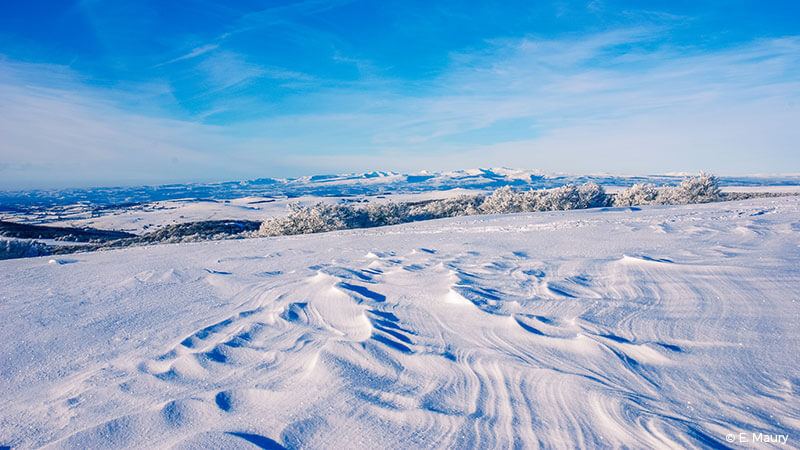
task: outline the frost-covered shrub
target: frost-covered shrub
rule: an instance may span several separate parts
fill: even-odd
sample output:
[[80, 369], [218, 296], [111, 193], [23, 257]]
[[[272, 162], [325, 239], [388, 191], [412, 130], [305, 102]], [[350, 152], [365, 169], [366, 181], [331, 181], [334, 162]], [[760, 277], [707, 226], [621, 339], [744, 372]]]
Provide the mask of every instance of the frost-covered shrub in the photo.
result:
[[631, 206], [656, 204], [659, 193], [658, 189], [653, 184], [643, 184], [637, 183], [631, 187], [617, 193], [614, 196], [613, 202], [614, 206]]
[[718, 183], [718, 179], [713, 175], [702, 173], [697, 176], [684, 179], [678, 186], [657, 188], [650, 184], [637, 184], [616, 194], [614, 200], [614, 206], [629, 206], [659, 204], [671, 205], [705, 203], [722, 200], [722, 195]]
[[718, 179], [714, 176], [706, 173], [702, 173], [698, 176], [684, 179], [677, 187], [668, 187], [661, 190], [658, 197], [659, 202], [665, 204], [686, 204], [705, 203], [717, 201], [721, 199], [721, 193], [718, 183]]
[[290, 212], [288, 216], [272, 218], [263, 222], [259, 230], [258, 234], [262, 236], [270, 236], [304, 234], [349, 229], [393, 225], [409, 221], [407, 211], [408, 207], [404, 204], [391, 202], [382, 204], [374, 204], [361, 207], [346, 205], [334, 205], [320, 202], [312, 206], [290, 205]]
[[458, 197], [417, 203], [410, 203], [406, 204], [406, 213], [409, 221], [422, 220], [480, 214], [480, 207], [484, 201], [485, 197], [481, 195], [475, 195], [471, 196], [463, 195]]
[[347, 228], [348, 222], [354, 222], [350, 217], [351, 207], [318, 203], [309, 207], [301, 206], [297, 204], [290, 205], [290, 214], [286, 216], [273, 218], [264, 221], [259, 230], [260, 235], [269, 236], [303, 234], [338, 230]]
[[0, 239], [0, 260], [7, 259], [42, 256], [42, 255], [49, 255], [49, 252], [44, 244], [36, 241], [7, 239]]
[[576, 209], [580, 202], [580, 198], [578, 190], [573, 184], [568, 184], [560, 187], [544, 191], [537, 204], [537, 211], [546, 211], [563, 210]]
[[484, 214], [503, 214], [514, 213], [523, 211], [523, 195], [519, 193], [514, 192], [511, 187], [506, 186], [496, 189], [493, 193], [486, 197], [480, 206], [479, 211]]
[[369, 205], [363, 208], [366, 215], [366, 220], [363, 226], [378, 226], [393, 225], [406, 222], [408, 221], [408, 207], [406, 204], [391, 202]]
[[593, 182], [588, 182], [581, 185], [578, 189], [579, 203], [578, 208], [591, 208], [607, 206], [610, 201], [609, 197], [601, 186]]
[[608, 203], [607, 196], [603, 188], [593, 182], [589, 182], [577, 187], [570, 184], [557, 188], [545, 190], [535, 190], [519, 193], [514, 192], [510, 187], [499, 188], [486, 198], [480, 208], [481, 212], [487, 214], [501, 214], [521, 212], [549, 211], [558, 210], [580, 209], [604, 206]]
[[260, 228], [261, 222], [245, 220], [208, 220], [166, 225], [154, 231], [132, 238], [113, 241], [115, 246], [123, 246], [127, 243], [133, 244], [156, 243], [176, 243], [237, 238], [248, 236]]

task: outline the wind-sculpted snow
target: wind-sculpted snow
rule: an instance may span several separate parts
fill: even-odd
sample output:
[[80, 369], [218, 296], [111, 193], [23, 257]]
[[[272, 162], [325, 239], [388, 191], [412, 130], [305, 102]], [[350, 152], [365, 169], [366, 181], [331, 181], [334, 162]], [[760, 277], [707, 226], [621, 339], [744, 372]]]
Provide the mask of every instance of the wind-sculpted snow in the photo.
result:
[[726, 436], [757, 433], [788, 436], [788, 446], [796, 447], [800, 432], [800, 336], [797, 294], [800, 290], [800, 201], [795, 197], [697, 205], [614, 208], [500, 216], [471, 216], [386, 227], [299, 236], [144, 247], [77, 255], [67, 264], [50, 264], [48, 257], [0, 262], [0, 312], [4, 317], [0, 338], [0, 446], [68, 448], [152, 447], [205, 448], [522, 448], [700, 448], [729, 446]]

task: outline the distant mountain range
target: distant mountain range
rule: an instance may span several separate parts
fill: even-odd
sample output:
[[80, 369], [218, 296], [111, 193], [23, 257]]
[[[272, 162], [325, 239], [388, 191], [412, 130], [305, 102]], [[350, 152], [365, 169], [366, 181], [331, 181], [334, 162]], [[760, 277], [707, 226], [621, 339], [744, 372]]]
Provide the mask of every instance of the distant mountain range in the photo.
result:
[[[687, 174], [673, 174], [636, 176], [600, 174], [578, 175], [503, 168], [490, 168], [437, 172], [424, 171], [412, 174], [382, 171], [354, 174], [304, 176], [296, 178], [262, 178], [250, 180], [209, 183], [172, 184], [155, 186], [105, 187], [78, 189], [12, 191], [0, 191], [0, 210], [14, 210], [20, 207], [66, 205], [80, 203], [89, 203], [95, 205], [119, 205], [165, 200], [189, 198], [207, 198], [221, 200], [251, 196], [270, 197], [296, 197], [304, 195], [331, 196], [377, 195], [393, 193], [408, 193], [456, 189], [491, 189], [508, 185], [517, 187], [538, 189], [555, 187], [570, 183], [581, 184], [590, 181], [606, 186], [629, 186], [636, 183], [677, 184]], [[754, 175], [750, 176], [720, 176], [721, 186], [755, 186], [800, 185], [800, 175], [785, 175], [771, 176]]]

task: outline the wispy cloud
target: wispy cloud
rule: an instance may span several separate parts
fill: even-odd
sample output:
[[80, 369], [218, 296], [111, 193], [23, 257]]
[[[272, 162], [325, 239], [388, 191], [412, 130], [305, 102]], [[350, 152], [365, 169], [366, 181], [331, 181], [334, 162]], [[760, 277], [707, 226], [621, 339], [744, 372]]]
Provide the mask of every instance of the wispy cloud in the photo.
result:
[[[290, 24], [294, 28], [301, 28], [308, 29], [294, 22], [296, 19], [327, 11], [350, 3], [354, 0], [306, 0], [273, 6], [256, 11], [245, 13], [232, 22], [223, 33], [214, 38], [211, 43], [194, 48], [186, 54], [160, 64], [158, 66], [166, 65], [179, 61], [196, 57], [220, 47], [223, 42], [234, 36], [252, 31], [281, 25], [285, 26]], [[328, 38], [333, 37], [329, 33]]]
[[255, 93], [217, 97], [205, 113], [214, 114], [237, 109], [237, 119], [223, 127], [203, 124], [201, 114], [194, 122], [171, 119], [167, 113], [134, 113], [125, 105], [131, 94], [88, 87], [69, 69], [0, 61], [0, 160], [0, 175], [7, 187], [21, 186], [31, 179], [48, 179], [54, 184], [133, 182], [291, 175], [322, 171], [350, 171], [374, 168], [408, 170], [497, 165], [580, 171], [659, 172], [707, 169], [719, 172], [779, 172], [800, 165], [800, 132], [795, 125], [800, 114], [800, 83], [793, 74], [800, 72], [800, 36], [758, 40], [718, 50], [652, 45], [658, 29], [637, 28], [556, 39], [524, 38], [489, 41], [480, 51], [452, 54], [449, 65], [436, 77], [420, 81], [391, 78], [377, 71], [368, 79], [345, 83], [330, 82], [289, 70], [249, 63], [246, 55], [215, 49], [198, 55], [194, 73], [204, 76], [206, 92], [229, 90], [263, 79], [314, 84], [315, 90], [299, 89], [303, 96], [271, 102], [272, 114], [260, 116], [252, 107]]
[[[779, 171], [788, 164], [800, 164], [795, 142], [800, 142], [800, 132], [786, 125], [800, 116], [800, 84], [791, 75], [800, 69], [800, 38], [767, 39], [716, 51], [647, 45], [658, 30], [635, 29], [557, 40], [528, 38], [493, 42], [482, 52], [454, 56], [450, 68], [413, 95], [403, 95], [404, 84], [401, 80], [392, 88], [363, 93], [357, 88], [328, 92], [326, 102], [345, 105], [350, 114], [308, 115], [290, 119], [317, 131], [335, 129], [338, 136], [348, 136], [351, 152], [365, 156], [361, 161], [382, 159], [378, 155], [405, 154], [407, 161], [430, 162], [435, 159], [457, 163], [513, 165], [559, 170], [657, 171], [706, 169], [730, 172]], [[338, 154], [328, 160], [358, 162], [360, 158], [344, 159]], [[753, 149], [768, 154], [768, 158], [757, 157]], [[513, 121], [516, 130], [501, 125]]]
[[219, 44], [208, 44], [192, 49], [190, 52], [178, 57], [158, 64], [154, 67], [159, 67], [181, 61], [193, 58], [202, 55], [219, 48]]
[[800, 66], [800, 39], [794, 38], [759, 41], [734, 48], [713, 52], [681, 52], [668, 48], [653, 50], [618, 50], [619, 46], [646, 40], [649, 35], [639, 32], [621, 32], [571, 40], [549, 41], [526, 39], [501, 43], [479, 55], [459, 55], [454, 58], [455, 64], [437, 80], [424, 98], [407, 98], [399, 100], [396, 110], [414, 110], [413, 118], [402, 122], [402, 128], [416, 130], [415, 139], [427, 135], [432, 138], [468, 131], [505, 119], [528, 118], [545, 132], [581, 123], [622, 119], [645, 114], [677, 114], [728, 105], [740, 105], [768, 97], [784, 99], [796, 98], [800, 93], [796, 84], [791, 82], [791, 73]]
[[61, 67], [54, 70], [48, 66], [0, 62], [0, 133], [3, 137], [0, 147], [0, 158], [6, 163], [0, 169], [0, 189], [79, 185], [150, 183], [197, 178], [213, 179], [244, 175], [235, 168], [241, 163], [233, 153], [221, 159], [220, 149], [236, 150], [237, 145], [218, 127], [129, 112], [104, 91], [83, 85], [77, 78]]

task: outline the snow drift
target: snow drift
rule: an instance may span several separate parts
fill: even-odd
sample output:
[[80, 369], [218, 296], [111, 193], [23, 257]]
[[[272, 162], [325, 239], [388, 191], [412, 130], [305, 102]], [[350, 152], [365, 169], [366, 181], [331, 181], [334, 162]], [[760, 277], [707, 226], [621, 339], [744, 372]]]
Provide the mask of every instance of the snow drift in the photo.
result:
[[248, 448], [468, 448], [548, 447], [553, 448], [725, 448], [727, 435], [759, 433], [788, 436], [790, 447], [800, 432], [799, 324], [800, 198], [788, 197], [697, 205], [581, 210], [498, 216], [474, 216], [323, 234], [140, 247], [77, 255], [0, 261], [0, 327], [0, 446], [68, 448]]

